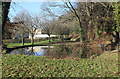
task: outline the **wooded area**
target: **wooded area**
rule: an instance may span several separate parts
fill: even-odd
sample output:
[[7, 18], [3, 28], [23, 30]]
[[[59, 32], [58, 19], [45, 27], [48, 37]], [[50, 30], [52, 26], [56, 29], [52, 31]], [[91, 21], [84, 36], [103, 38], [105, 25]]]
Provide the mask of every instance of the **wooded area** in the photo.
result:
[[[2, 56], [0, 61], [2, 61], [0, 69], [0, 77], [2, 78], [13, 77], [17, 78], [18, 77], [29, 77], [33, 78], [38, 77], [97, 77], [106, 77], [104, 78], [112, 77], [116, 78], [120, 76], [119, 67], [120, 63], [118, 57], [120, 36], [120, 2], [71, 2], [63, 2], [62, 4], [58, 2], [47, 3], [43, 3], [40, 14], [32, 14], [24, 10], [17, 14], [13, 17], [14, 19], [12, 23], [8, 16], [9, 11], [11, 2], [2, 2], [0, 7], [2, 8], [0, 11], [1, 16], [0, 18], [2, 25], [2, 45], [3, 49], [0, 53]], [[35, 37], [36, 33], [43, 33], [48, 35], [49, 37], [36, 39]], [[50, 37], [54, 34], [57, 37]], [[28, 38], [30, 34], [31, 38]]]
[[[107, 41], [105, 40], [106, 38], [104, 37], [108, 37], [107, 40], [112, 42], [105, 47], [108, 48], [112, 50], [115, 49], [116, 45], [118, 45], [119, 41], [119, 37], [120, 31], [119, 32], [120, 20], [120, 2], [64, 2], [64, 4], [55, 3], [55, 2], [53, 3], [43, 3], [47, 5], [42, 8], [43, 12], [42, 11], [43, 16], [41, 17], [38, 16], [40, 15], [35, 15], [31, 14], [26, 11], [23, 11], [15, 16], [13, 21], [17, 23], [12, 26], [13, 25], [9, 25], [10, 23], [9, 19], [7, 20], [5, 14], [3, 16], [3, 27], [5, 24], [6, 20], [8, 21], [4, 29], [5, 30], [3, 36], [4, 39], [11, 38], [15, 37], [15, 36], [20, 34], [22, 37], [22, 39], [24, 39], [23, 34], [28, 33], [30, 33], [32, 38], [31, 39], [31, 43], [34, 43], [34, 38], [35, 32], [38, 28], [42, 29], [42, 31], [48, 35], [50, 40], [50, 35], [53, 34], [60, 35], [60, 38], [63, 42], [65, 37], [67, 38], [65, 39], [70, 39], [70, 35], [71, 36], [74, 34], [80, 36], [76, 39], [79, 40], [81, 42], [89, 42], [94, 41], [101, 38], [102, 42], [103, 41]], [[60, 7], [61, 14], [62, 12], [66, 12], [64, 14], [59, 16], [55, 14], [54, 9], [51, 8], [57, 8], [55, 7]], [[3, 7], [5, 11], [6, 15], [7, 15], [8, 11], [7, 9], [10, 7], [4, 7], [4, 5], [10, 6], [10, 3], [4, 4], [3, 2]], [[68, 11], [65, 9], [69, 9]], [[50, 20], [47, 19], [50, 18]], [[104, 40], [102, 40], [103, 37]], [[21, 29], [23, 30], [20, 30]]]

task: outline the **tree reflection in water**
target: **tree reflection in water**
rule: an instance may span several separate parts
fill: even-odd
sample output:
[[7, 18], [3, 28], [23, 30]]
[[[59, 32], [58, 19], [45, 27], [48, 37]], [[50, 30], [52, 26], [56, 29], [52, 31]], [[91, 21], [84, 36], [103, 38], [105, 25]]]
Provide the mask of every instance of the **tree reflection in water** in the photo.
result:
[[44, 55], [48, 57], [49, 58], [59, 58], [72, 57], [87, 58], [95, 56], [94, 57], [101, 55], [99, 54], [102, 54], [102, 50], [98, 47], [90, 47], [86, 45], [79, 46], [75, 45], [69, 45], [71, 46], [63, 45], [59, 45], [61, 46], [56, 46], [52, 49], [49, 48], [48, 51], [44, 52]]
[[34, 54], [33, 51], [33, 47], [29, 47], [32, 49], [30, 51], [29, 48], [24, 48], [16, 49], [9, 53], [14, 54], [27, 55], [33, 55]]
[[49, 58], [61, 58], [69, 56], [72, 52], [72, 51], [69, 47], [64, 45], [59, 45], [61, 46], [56, 46], [52, 49], [49, 48], [47, 52], [43, 52], [45, 53], [43, 54]]
[[57, 46], [36, 46], [32, 47], [34, 46], [25, 48], [17, 49], [12, 51], [11, 54], [15, 54], [26, 55], [32, 55], [45, 56], [49, 58], [60, 58], [71, 57], [86, 58], [95, 57], [100, 55], [101, 53], [102, 55], [102, 51], [100, 47], [95, 46], [91, 47], [93, 46], [81, 45], [61, 45]]

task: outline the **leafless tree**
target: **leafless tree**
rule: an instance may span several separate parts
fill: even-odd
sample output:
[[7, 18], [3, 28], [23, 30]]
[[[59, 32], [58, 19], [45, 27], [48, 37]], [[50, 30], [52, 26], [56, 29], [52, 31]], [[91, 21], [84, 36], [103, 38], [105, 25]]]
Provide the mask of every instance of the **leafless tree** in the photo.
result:
[[81, 19], [78, 13], [77, 12], [77, 11], [70, 1], [68, 0], [67, 1], [63, 1], [65, 5], [65, 7], [69, 8], [69, 9], [76, 17], [78, 21], [79, 25], [80, 37], [81, 35], [80, 39], [81, 43], [82, 41], [86, 41], [84, 39], [84, 28], [83, 30]]
[[69, 35], [71, 31], [70, 32], [70, 28], [67, 23], [64, 23], [64, 20], [60, 21], [62, 20], [58, 20], [56, 23], [57, 26], [56, 26], [54, 30], [55, 34], [60, 35], [61, 42], [62, 41], [64, 41], [64, 36], [65, 36]]
[[44, 33], [46, 33], [49, 37], [49, 43], [50, 41], [50, 36], [53, 32], [54, 28], [58, 25], [56, 25], [56, 21], [54, 20], [46, 20], [48, 19], [44, 20], [45, 21], [41, 23], [42, 31], [43, 29]]
[[21, 22], [21, 26], [18, 27], [24, 27], [24, 29], [26, 29], [29, 33], [31, 37], [31, 43], [34, 44], [34, 36], [36, 33], [36, 31], [39, 27], [40, 29], [40, 18], [37, 16], [33, 16], [35, 15], [30, 14], [26, 11], [20, 13], [15, 17], [15, 21], [17, 21]]

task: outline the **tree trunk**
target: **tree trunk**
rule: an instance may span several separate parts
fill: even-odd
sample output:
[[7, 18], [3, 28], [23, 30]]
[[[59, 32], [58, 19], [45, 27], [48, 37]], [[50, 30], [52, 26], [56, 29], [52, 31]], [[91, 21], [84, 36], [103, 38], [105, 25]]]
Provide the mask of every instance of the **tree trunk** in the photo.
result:
[[31, 41], [32, 46], [34, 43], [34, 38], [32, 36]]
[[32, 37], [34, 37], [32, 33], [31, 35], [31, 43], [33, 46], [34, 42], [34, 38]]
[[81, 27], [79, 31], [80, 31], [80, 42], [81, 42], [85, 41], [83, 35], [83, 29]]
[[49, 37], [49, 43], [51, 42], [50, 39], [51, 41], [50, 36], [51, 35], [48, 35]]
[[63, 35], [60, 35], [60, 38], [63, 43], [64, 39], [63, 41]]
[[95, 27], [95, 38], [98, 38], [99, 36], [98, 29], [96, 25]]
[[119, 41], [120, 37], [119, 34], [120, 36], [119, 32], [115, 31], [116, 34], [112, 34], [112, 35], [114, 38], [114, 42], [112, 42], [112, 43], [107, 45], [106, 48], [106, 50], [115, 50], [115, 49], [118, 43], [119, 46]]
[[24, 38], [22, 38], [22, 45], [24, 45]]
[[[1, 33], [2, 33], [3, 36], [4, 32], [3, 30], [6, 23], [7, 17], [8, 19], [8, 14], [11, 2], [11, 0], [8, 2], [0, 2], [0, 6], [1, 4], [2, 6], [1, 12], [0, 10], [2, 16], [0, 20], [1, 20], [2, 24], [0, 27], [2, 27], [0, 29], [2, 29]], [[4, 45], [2, 41], [2, 35], [0, 39], [1, 41], [0, 46], [2, 50], [4, 47]], [[1, 46], [1, 44], [2, 44], [2, 45]]]
[[[80, 42], [86, 41], [84, 39], [84, 38], [83, 34], [84, 36], [84, 30], [81, 24], [81, 20], [75, 9], [69, 0], [69, 5], [71, 6], [72, 10], [68, 7], [73, 13], [76, 17], [78, 19], [79, 25], [80, 37]], [[67, 4], [67, 6], [68, 6], [68, 5]]]
[[119, 44], [119, 40], [120, 40], [119, 36], [119, 32], [116, 31], [116, 33], [115, 31], [116, 35], [114, 35], [115, 40], [114, 44], [116, 45]]
[[[1, 10], [2, 14], [2, 29], [3, 30], [4, 27], [6, 23], [6, 21], [8, 18], [8, 14], [11, 2], [2, 2], [2, 12]], [[3, 32], [2, 30], [2, 35], [3, 34], [4, 30]], [[10, 0], [10, 1], [11, 1], [12, 0]]]
[[22, 33], [21, 35], [22, 41], [22, 45], [24, 45], [24, 38]]
[[0, 23], [0, 45], [2, 45], [2, 25]]

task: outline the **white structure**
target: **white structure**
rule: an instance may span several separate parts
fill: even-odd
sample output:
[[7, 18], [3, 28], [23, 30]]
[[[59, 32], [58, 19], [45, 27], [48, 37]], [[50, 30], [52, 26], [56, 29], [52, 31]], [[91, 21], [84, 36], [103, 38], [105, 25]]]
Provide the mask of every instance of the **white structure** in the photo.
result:
[[[35, 39], [40, 38], [44, 38], [49, 37], [47, 34], [42, 34], [42, 33], [41, 29], [37, 29], [33, 38]], [[55, 35], [50, 35], [50, 37], [55, 37], [57, 36]], [[31, 38], [31, 35], [29, 35], [29, 38]]]

